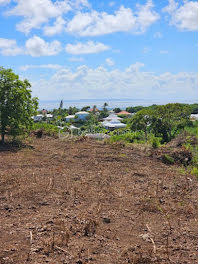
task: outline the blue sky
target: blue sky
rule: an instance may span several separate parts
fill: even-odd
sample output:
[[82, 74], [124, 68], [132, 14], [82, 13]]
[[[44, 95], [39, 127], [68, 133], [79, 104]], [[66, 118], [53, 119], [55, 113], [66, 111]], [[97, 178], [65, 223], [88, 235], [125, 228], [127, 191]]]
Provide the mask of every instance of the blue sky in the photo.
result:
[[116, 0], [112, 1], [106, 0], [59, 0], [55, 1], [49, 0], [0, 0], [0, 65], [6, 68], [10, 67], [23, 78], [27, 78], [31, 82], [33, 94], [37, 96], [42, 100], [78, 99], [107, 98], [126, 98], [153, 99], [169, 101], [198, 100], [198, 1], [154, 0]]

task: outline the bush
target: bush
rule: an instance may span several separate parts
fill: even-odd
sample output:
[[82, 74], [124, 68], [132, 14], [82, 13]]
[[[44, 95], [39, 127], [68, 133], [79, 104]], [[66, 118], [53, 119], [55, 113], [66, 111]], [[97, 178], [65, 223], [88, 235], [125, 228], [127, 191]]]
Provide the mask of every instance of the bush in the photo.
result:
[[170, 156], [168, 154], [164, 154], [163, 158], [162, 156], [162, 161], [166, 164], [174, 164], [175, 162], [175, 160]]
[[32, 129], [30, 130], [34, 131], [38, 130], [42, 130], [44, 135], [53, 136], [58, 136], [58, 134], [59, 130], [57, 126], [51, 124], [43, 123], [34, 123]]
[[111, 136], [110, 142], [115, 142], [122, 141], [128, 143], [141, 143], [145, 142], [145, 137], [143, 132], [140, 132], [136, 131], [138, 132], [129, 132], [125, 134], [115, 135]]
[[151, 135], [149, 139], [149, 142], [154, 149], [156, 149], [160, 147], [161, 139], [162, 138], [156, 137], [153, 135]]

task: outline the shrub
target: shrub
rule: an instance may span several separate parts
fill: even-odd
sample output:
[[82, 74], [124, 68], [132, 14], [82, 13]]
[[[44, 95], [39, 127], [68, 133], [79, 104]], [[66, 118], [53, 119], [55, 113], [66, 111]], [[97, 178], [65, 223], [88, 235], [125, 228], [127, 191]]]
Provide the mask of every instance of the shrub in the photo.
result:
[[115, 142], [122, 141], [128, 143], [143, 143], [145, 140], [144, 133], [140, 131], [140, 132], [138, 131], [136, 132], [129, 132], [124, 134], [120, 134], [111, 136], [110, 142]]
[[32, 126], [32, 131], [38, 130], [42, 130], [43, 132], [43, 134], [50, 136], [58, 136], [58, 134], [59, 130], [57, 126], [51, 124], [43, 123], [34, 123], [33, 128]]
[[166, 164], [174, 164], [175, 162], [175, 160], [170, 156], [168, 154], [164, 154], [162, 158], [163, 162]]
[[149, 141], [149, 142], [154, 149], [156, 149], [160, 147], [161, 139], [162, 138], [156, 137], [153, 135], [151, 135]]

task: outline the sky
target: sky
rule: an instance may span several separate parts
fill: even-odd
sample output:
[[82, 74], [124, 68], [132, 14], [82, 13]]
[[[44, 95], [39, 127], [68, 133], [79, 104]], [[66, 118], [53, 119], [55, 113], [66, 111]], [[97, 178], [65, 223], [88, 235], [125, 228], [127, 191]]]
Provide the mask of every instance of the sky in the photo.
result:
[[198, 1], [182, 0], [68, 0], [0, 0], [0, 66], [11, 68], [23, 79], [27, 79], [32, 83], [32, 96], [38, 96], [40, 100], [64, 100], [105, 98], [112, 99], [137, 99], [173, 101], [198, 101]]

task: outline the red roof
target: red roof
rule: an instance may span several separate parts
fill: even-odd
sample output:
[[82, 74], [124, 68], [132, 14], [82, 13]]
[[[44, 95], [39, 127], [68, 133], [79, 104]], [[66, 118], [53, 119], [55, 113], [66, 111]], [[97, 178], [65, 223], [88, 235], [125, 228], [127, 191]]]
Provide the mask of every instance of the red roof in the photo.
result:
[[[95, 112], [99, 112], [99, 109], [97, 108], [95, 108]], [[88, 111], [92, 112], [94, 111], [94, 110], [93, 108]]]
[[130, 113], [126, 111], [122, 111], [118, 113], [116, 114], [118, 115], [130, 115]]

